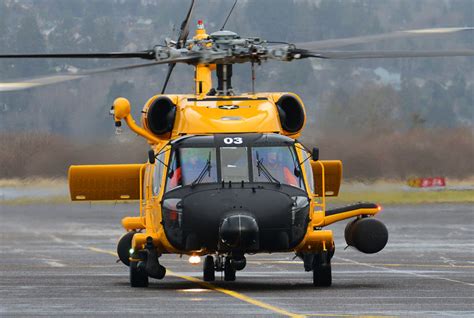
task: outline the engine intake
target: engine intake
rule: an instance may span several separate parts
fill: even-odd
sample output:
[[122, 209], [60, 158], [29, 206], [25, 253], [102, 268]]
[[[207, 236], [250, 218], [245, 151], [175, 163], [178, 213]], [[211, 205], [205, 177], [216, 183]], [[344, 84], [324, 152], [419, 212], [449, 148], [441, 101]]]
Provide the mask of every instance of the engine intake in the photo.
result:
[[281, 125], [284, 130], [290, 133], [295, 133], [299, 131], [303, 128], [305, 117], [304, 107], [296, 97], [287, 94], [280, 97], [276, 103], [278, 110]]
[[147, 113], [146, 124], [148, 128], [153, 134], [160, 135], [171, 132], [173, 128], [176, 115], [176, 106], [168, 97], [162, 96], [155, 99], [150, 105]]

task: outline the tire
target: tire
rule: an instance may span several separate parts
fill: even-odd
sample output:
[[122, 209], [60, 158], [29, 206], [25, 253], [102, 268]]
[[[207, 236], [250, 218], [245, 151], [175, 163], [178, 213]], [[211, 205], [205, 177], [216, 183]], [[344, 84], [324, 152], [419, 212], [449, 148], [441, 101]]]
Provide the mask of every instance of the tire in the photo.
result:
[[140, 262], [133, 261], [131, 262], [130, 263], [130, 283], [131, 287], [148, 287], [149, 282], [147, 273], [146, 273], [144, 269], [139, 267], [138, 264]]
[[348, 223], [347, 224], [344, 231], [344, 235], [346, 243], [349, 246], [354, 246], [353, 237], [353, 232], [355, 222], [359, 220], [357, 219], [355, 219]]
[[231, 259], [227, 257], [225, 261], [224, 272], [224, 281], [235, 281], [236, 279], [236, 271], [232, 266], [230, 260]]
[[117, 245], [117, 253], [121, 262], [127, 266], [130, 266], [130, 262], [129, 259], [131, 246], [133, 237], [136, 233], [135, 231], [132, 231], [125, 233], [120, 239]]
[[323, 287], [327, 287], [331, 286], [332, 282], [332, 273], [330, 261], [329, 256], [327, 251], [315, 255], [313, 266], [313, 282], [314, 286]]
[[302, 257], [304, 265], [304, 268], [306, 272], [312, 271], [314, 266], [314, 254], [310, 253], [304, 253]]
[[203, 280], [206, 281], [215, 281], [215, 275], [214, 260], [213, 256], [209, 255], [207, 255], [204, 260], [203, 265]]

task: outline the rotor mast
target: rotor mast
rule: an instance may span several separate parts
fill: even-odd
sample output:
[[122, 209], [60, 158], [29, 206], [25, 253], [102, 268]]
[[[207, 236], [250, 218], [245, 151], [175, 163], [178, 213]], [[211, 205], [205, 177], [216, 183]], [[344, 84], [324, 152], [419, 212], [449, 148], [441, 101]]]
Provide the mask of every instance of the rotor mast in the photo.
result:
[[[195, 67], [195, 91], [197, 96], [203, 97], [211, 90], [212, 86], [212, 73], [216, 68], [216, 64], [197, 64]], [[195, 35], [193, 38], [195, 40], [205, 40], [210, 36], [206, 32], [204, 25], [202, 20], [199, 20], [198, 23]]]

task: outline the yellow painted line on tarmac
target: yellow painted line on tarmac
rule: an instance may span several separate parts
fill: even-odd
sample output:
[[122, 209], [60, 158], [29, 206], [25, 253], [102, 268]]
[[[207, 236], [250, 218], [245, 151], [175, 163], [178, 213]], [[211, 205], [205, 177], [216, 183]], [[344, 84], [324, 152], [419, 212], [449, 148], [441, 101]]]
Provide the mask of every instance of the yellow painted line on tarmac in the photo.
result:
[[[225, 294], [243, 301], [254, 305], [288, 317], [297, 318], [302, 318], [306, 316], [304, 315], [296, 314], [275, 306], [266, 303], [234, 291], [220, 287], [214, 285], [194, 277], [178, 274], [171, 271], [167, 269], [167, 273], [168, 275], [180, 278], [197, 284], [208, 289]], [[95, 252], [108, 254], [113, 256], [118, 257], [117, 253], [112, 251], [107, 250], [94, 247], [88, 247], [88, 249]]]
[[348, 317], [367, 318], [386, 318], [397, 317], [395, 316], [389, 316], [371, 315], [362, 315], [344, 314], [306, 314], [306, 316], [317, 317]]
[[92, 247], [88, 247], [88, 249], [95, 252], [108, 254], [113, 256], [118, 257], [118, 254], [115, 252], [108, 250]]
[[275, 312], [284, 316], [296, 318], [305, 317], [305, 315], [297, 314], [290, 312], [286, 310], [269, 304], [258, 300], [237, 292], [227, 289], [220, 287], [214, 285], [194, 277], [179, 274], [166, 270], [170, 275], [181, 278], [188, 281], [196, 283], [203, 287], [216, 291], [238, 299], [256, 306], [262, 308]]
[[[372, 318], [381, 318], [392, 317], [394, 316], [370, 315], [339, 314], [322, 313], [300, 314], [293, 313], [281, 308], [269, 304], [258, 300], [237, 292], [217, 286], [194, 277], [175, 273], [167, 269], [167, 275], [177, 277], [197, 284], [208, 289], [225, 294], [232, 297], [243, 301], [264, 309], [266, 309], [278, 314], [289, 317], [296, 318], [302, 318], [310, 316], [315, 317], [349, 317]], [[99, 253], [108, 254], [118, 258], [117, 252], [94, 247], [88, 247], [89, 250]], [[337, 263], [342, 265], [346, 265], [351, 263]], [[286, 261], [275, 261], [281, 263]], [[294, 261], [290, 263], [299, 263]]]

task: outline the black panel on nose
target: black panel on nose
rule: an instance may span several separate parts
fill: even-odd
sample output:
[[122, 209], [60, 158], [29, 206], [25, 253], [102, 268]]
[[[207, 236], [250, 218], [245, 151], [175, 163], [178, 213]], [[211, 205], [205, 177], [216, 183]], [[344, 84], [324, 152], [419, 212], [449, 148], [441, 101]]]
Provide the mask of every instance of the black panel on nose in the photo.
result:
[[[242, 252], [261, 251], [274, 251], [285, 250], [295, 247], [303, 239], [309, 220], [309, 206], [294, 211], [294, 196], [307, 197], [305, 191], [292, 186], [263, 183], [247, 183], [233, 185], [199, 184], [194, 187], [185, 186], [173, 190], [165, 194], [163, 202], [169, 199], [180, 199], [181, 211], [177, 212], [166, 208], [163, 203], [163, 222], [166, 236], [173, 246], [181, 250], [205, 248], [211, 251], [226, 252], [242, 248]], [[239, 239], [235, 237], [235, 223], [239, 220], [236, 215], [241, 215], [240, 221], [245, 223], [245, 234]], [[250, 243], [257, 235], [258, 246]]]

